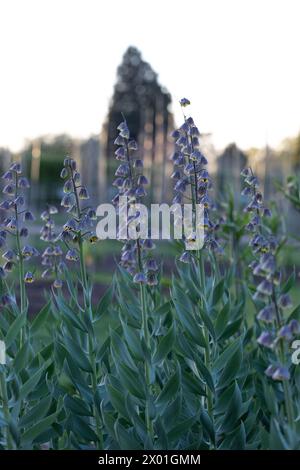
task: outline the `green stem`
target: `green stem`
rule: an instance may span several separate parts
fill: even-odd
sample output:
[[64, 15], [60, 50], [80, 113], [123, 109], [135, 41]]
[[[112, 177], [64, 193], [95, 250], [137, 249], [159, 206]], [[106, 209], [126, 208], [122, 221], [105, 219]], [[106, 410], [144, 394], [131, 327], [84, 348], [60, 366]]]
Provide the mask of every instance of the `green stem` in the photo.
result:
[[[16, 237], [17, 253], [19, 261], [19, 274], [20, 296], [20, 310], [22, 315], [25, 311], [26, 305], [26, 294], [24, 278], [24, 261], [22, 253], [21, 246], [19, 227], [19, 221], [17, 205], [15, 204], [16, 231]], [[24, 331], [22, 327], [20, 334], [20, 348], [22, 347], [24, 339]], [[16, 174], [16, 189], [18, 186], [18, 177]], [[17, 189], [16, 191], [16, 198], [17, 196]]]
[[[93, 339], [91, 335], [92, 334], [88, 334], [88, 353], [92, 369], [91, 378], [91, 382], [93, 393], [94, 398], [93, 403], [93, 414], [95, 418], [96, 424], [96, 433], [100, 449], [103, 449], [103, 441], [101, 421], [101, 417], [98, 408], [96, 404], [97, 384], [97, 369], [94, 352], [93, 343]], [[84, 254], [83, 240], [81, 232], [78, 235], [79, 258], [80, 264], [80, 270], [81, 280], [84, 292], [84, 305], [86, 313], [89, 317], [89, 318], [92, 323], [92, 310], [90, 298], [88, 290], [88, 281], [86, 267], [85, 263]], [[82, 214], [81, 212], [80, 203], [74, 178], [73, 172], [71, 176], [73, 187], [73, 191], [75, 196], [78, 221]]]
[[[205, 365], [208, 370], [210, 370], [211, 363], [210, 356], [210, 349], [209, 334], [206, 328], [204, 330], [204, 335], [206, 344], [205, 349], [204, 355], [205, 361]], [[207, 410], [209, 415], [212, 420], [213, 417], [213, 398], [211, 389], [206, 384], [207, 404]]]
[[2, 401], [3, 410], [5, 419], [8, 423], [6, 427], [6, 439], [7, 449], [9, 450], [14, 449], [13, 441], [9, 428], [10, 414], [9, 410], [8, 399], [6, 381], [4, 370], [2, 370], [4, 369], [0, 370], [0, 389]]
[[[205, 366], [209, 371], [211, 366], [210, 351], [210, 341], [208, 329], [204, 327], [205, 347], [204, 354]], [[203, 293], [205, 290], [205, 277], [204, 260], [202, 254], [199, 249], [198, 256], [198, 263], [200, 283], [200, 288]], [[213, 398], [211, 389], [206, 384], [207, 404], [207, 411], [212, 420], [213, 414]]]
[[[140, 298], [142, 314], [142, 330], [145, 342], [146, 347], [145, 370], [145, 378], [146, 384], [147, 394], [150, 394], [151, 390], [151, 375], [150, 377], [151, 369], [151, 364], [149, 363], [150, 353], [151, 355], [150, 346], [150, 336], [149, 332], [148, 323], [147, 307], [145, 286], [142, 284], [140, 284]], [[153, 436], [153, 428], [150, 416], [149, 402], [148, 397], [146, 397], [145, 416], [147, 432], [152, 440]], [[141, 272], [142, 268], [141, 249], [139, 239], [136, 240], [137, 246], [137, 253], [138, 265]]]
[[[293, 430], [295, 426], [294, 413], [290, 385], [287, 381], [283, 380], [284, 402], [288, 423]], [[275, 288], [273, 283], [273, 289], [272, 296], [275, 308], [277, 326], [280, 327], [282, 322], [280, 311], [278, 306]], [[283, 366], [285, 363], [285, 357], [284, 346], [282, 340], [280, 340], [279, 347], [279, 354], [280, 360]]]
[[[149, 358], [150, 354], [150, 338], [148, 326], [147, 316], [146, 297], [145, 286], [142, 284], [140, 284], [140, 292], [142, 312], [142, 329], [144, 337], [147, 350], [146, 352], [145, 367], [145, 375], [147, 394], [150, 393], [151, 383]], [[153, 428], [150, 416], [149, 402], [147, 397], [146, 399], [146, 405], [145, 412], [147, 432], [153, 439]]]

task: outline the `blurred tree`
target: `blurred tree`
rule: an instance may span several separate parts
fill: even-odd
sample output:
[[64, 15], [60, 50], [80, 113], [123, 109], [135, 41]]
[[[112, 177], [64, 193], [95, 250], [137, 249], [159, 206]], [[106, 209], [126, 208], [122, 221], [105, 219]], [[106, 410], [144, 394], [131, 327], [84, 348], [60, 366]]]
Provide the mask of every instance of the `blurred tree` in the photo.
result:
[[[28, 143], [23, 153], [23, 161], [27, 171], [28, 175], [31, 179], [31, 190], [30, 195], [31, 201], [38, 209], [42, 209], [47, 202], [56, 204], [59, 203], [61, 187], [58, 183], [58, 179], [60, 174], [62, 163], [66, 155], [72, 153], [73, 145], [72, 139], [66, 135], [61, 135], [51, 138], [45, 136]], [[37, 165], [37, 158], [38, 160], [38, 168]]]
[[225, 149], [222, 154], [218, 157], [217, 162], [217, 173], [218, 189], [221, 195], [229, 186], [236, 198], [240, 199], [241, 185], [241, 179], [240, 174], [242, 170], [247, 164], [248, 158], [246, 154], [239, 149], [235, 143], [230, 143]]
[[114, 155], [115, 147], [113, 143], [117, 134], [116, 128], [122, 119], [122, 113], [124, 113], [132, 135], [138, 141], [140, 152], [144, 158], [146, 169], [150, 178], [150, 186], [153, 190], [157, 199], [164, 196], [157, 193], [162, 186], [162, 193], [166, 192], [164, 187], [166, 167], [166, 158], [168, 150], [168, 136], [173, 126], [173, 117], [168, 108], [171, 102], [171, 97], [167, 90], [158, 83], [158, 77], [149, 64], [142, 59], [141, 54], [135, 47], [129, 47], [125, 53], [121, 64], [117, 70], [117, 79], [107, 119], [103, 132], [103, 148], [107, 161], [106, 173], [103, 177], [102, 185], [105, 185], [104, 177], [111, 183], [116, 166]]

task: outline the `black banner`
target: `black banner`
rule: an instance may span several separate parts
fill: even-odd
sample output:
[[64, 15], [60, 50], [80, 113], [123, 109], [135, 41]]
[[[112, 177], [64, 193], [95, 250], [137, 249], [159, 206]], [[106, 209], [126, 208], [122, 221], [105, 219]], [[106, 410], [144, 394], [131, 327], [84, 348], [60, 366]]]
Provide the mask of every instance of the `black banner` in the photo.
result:
[[185, 465], [193, 467], [198, 466], [202, 466], [202, 468], [213, 468], [214, 465], [222, 466], [229, 465], [232, 467], [255, 464], [277, 465], [284, 466], [295, 463], [299, 464], [300, 451], [93, 451], [52, 451], [0, 451], [0, 458], [1, 466], [16, 464], [26, 467], [45, 466], [50, 468], [59, 465], [65, 468], [81, 468], [85, 470], [89, 468], [101, 468], [109, 466], [113, 466], [124, 469], [134, 469], [143, 466], [146, 468], [150, 466], [155, 467], [166, 465], [176, 466]]

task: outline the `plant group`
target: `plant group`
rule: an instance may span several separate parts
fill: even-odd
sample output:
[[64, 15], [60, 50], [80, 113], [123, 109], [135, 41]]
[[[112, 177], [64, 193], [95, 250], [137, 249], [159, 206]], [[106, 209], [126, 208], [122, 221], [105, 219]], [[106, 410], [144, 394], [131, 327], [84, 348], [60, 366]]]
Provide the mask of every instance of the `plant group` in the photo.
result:
[[[207, 168], [208, 162], [201, 150], [201, 135], [192, 117], [185, 114], [190, 101], [182, 98], [183, 124], [172, 135], [174, 139], [173, 164], [174, 196], [173, 203], [181, 206], [190, 202], [192, 209], [192, 232], [181, 242], [170, 241], [178, 250], [168, 291], [161, 284], [163, 265], [158, 263], [153, 239], [128, 239], [127, 232], [139, 232], [139, 205], [147, 196], [147, 182], [136, 141], [132, 139], [125, 117], [117, 128], [115, 156], [119, 163], [113, 184], [117, 191], [112, 202], [117, 208], [120, 195], [128, 198], [129, 216], [125, 225], [119, 228], [120, 258], [112, 284], [96, 304], [93, 297], [94, 283], [86, 260], [87, 245], [97, 245], [98, 240], [95, 234], [96, 212], [89, 204], [89, 195], [74, 160], [66, 156], [60, 176], [63, 181], [61, 205], [67, 217], [59, 230], [55, 219], [59, 209], [49, 204], [41, 214], [42, 224], [40, 236], [45, 248], [41, 254], [27, 242], [34, 216], [27, 208], [23, 191], [29, 187], [20, 163], [14, 161], [4, 176], [3, 200], [0, 207], [5, 213], [0, 232], [1, 254], [4, 262], [0, 269], [0, 359], [0, 449], [7, 449], [292, 449], [300, 449], [300, 375], [298, 365], [292, 363], [293, 343], [300, 334], [299, 306], [293, 307], [293, 290], [297, 283], [295, 271], [288, 273], [280, 255], [288, 240], [276, 225], [259, 188], [259, 182], [251, 168], [244, 169], [241, 176], [244, 184], [240, 207], [236, 207], [231, 195], [213, 196], [213, 179]], [[50, 280], [44, 307], [32, 320], [28, 317], [29, 299], [25, 287], [35, 279], [34, 258], [43, 268], [42, 278]], [[203, 248], [193, 250], [199, 228], [203, 234]], [[296, 206], [299, 199], [294, 185], [288, 197]], [[203, 206], [204, 216], [200, 223], [197, 217], [198, 204]], [[183, 223], [174, 213], [175, 224]]]

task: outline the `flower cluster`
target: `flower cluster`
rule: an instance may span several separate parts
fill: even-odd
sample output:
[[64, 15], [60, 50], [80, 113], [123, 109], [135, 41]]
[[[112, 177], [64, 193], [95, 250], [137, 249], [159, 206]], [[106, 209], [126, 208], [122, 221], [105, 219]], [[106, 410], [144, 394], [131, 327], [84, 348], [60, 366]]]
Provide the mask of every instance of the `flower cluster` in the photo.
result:
[[[175, 182], [174, 188], [175, 196], [172, 203], [182, 204], [191, 202], [193, 206], [193, 231], [190, 237], [185, 239], [186, 248], [194, 243], [196, 234], [193, 238], [193, 236], [200, 227], [204, 231], [204, 244], [207, 248], [220, 250], [220, 247], [215, 237], [215, 231], [216, 227], [210, 218], [210, 210], [215, 207], [213, 202], [209, 194], [212, 184], [210, 176], [206, 168], [207, 160], [200, 149], [200, 133], [192, 117], [187, 117], [183, 111], [184, 118], [184, 122], [179, 129], [175, 130], [172, 134], [175, 142], [175, 151], [171, 158], [175, 167], [171, 177]], [[202, 205], [204, 212], [203, 225], [196, 227], [196, 205]], [[185, 251], [179, 259], [184, 262], [189, 262], [191, 258], [189, 251]], [[182, 109], [190, 104], [189, 99], [183, 98], [180, 102]]]
[[65, 243], [68, 248], [66, 255], [66, 259], [69, 261], [78, 261], [80, 256], [79, 247], [84, 240], [88, 240], [92, 243], [96, 243], [97, 239], [93, 229], [96, 218], [95, 210], [89, 206], [81, 207], [82, 201], [88, 200], [89, 196], [87, 188], [81, 183], [81, 176], [77, 169], [76, 161], [70, 157], [66, 157], [64, 161], [64, 166], [61, 172], [61, 178], [65, 180], [63, 189], [64, 195], [61, 201], [61, 205], [65, 208], [70, 215], [70, 219], [64, 224], [63, 229], [59, 237]]
[[30, 187], [28, 180], [23, 174], [21, 162], [13, 162], [8, 170], [4, 173], [2, 177], [5, 181], [5, 185], [2, 192], [5, 198], [0, 204], [0, 208], [8, 214], [3, 221], [0, 236], [0, 247], [6, 246], [7, 235], [12, 237], [15, 243], [8, 243], [7, 249], [2, 256], [5, 262], [0, 272], [2, 277], [7, 273], [11, 272], [15, 266], [19, 266], [20, 282], [30, 283], [34, 281], [34, 275], [32, 271], [24, 272], [24, 262], [30, 260], [31, 258], [39, 255], [38, 249], [28, 244], [22, 244], [22, 239], [26, 239], [30, 233], [26, 226], [26, 222], [30, 222], [34, 220], [32, 212], [27, 209], [25, 205], [25, 200], [24, 191]]
[[133, 276], [133, 282], [141, 284], [146, 284], [153, 286], [157, 284], [157, 277], [158, 267], [157, 263], [150, 253], [155, 247], [153, 241], [147, 238], [143, 239], [138, 237], [136, 240], [130, 240], [128, 234], [129, 227], [135, 227], [138, 232], [138, 219], [140, 215], [139, 205], [143, 199], [147, 195], [145, 187], [148, 183], [147, 179], [143, 174], [143, 161], [134, 155], [138, 148], [136, 140], [130, 138], [130, 133], [125, 119], [117, 128], [119, 132], [117, 137], [114, 142], [118, 147], [115, 153], [115, 157], [120, 163], [115, 173], [116, 178], [112, 185], [117, 188], [118, 192], [114, 197], [112, 201], [113, 205], [118, 209], [121, 195], [126, 198], [128, 215], [126, 226], [119, 229], [126, 233], [122, 238], [126, 240], [123, 247], [120, 264]]
[[43, 253], [42, 254], [42, 264], [45, 268], [42, 274], [42, 278], [55, 278], [55, 279], [52, 285], [56, 289], [62, 288], [63, 282], [61, 278], [65, 265], [62, 259], [63, 255], [62, 249], [59, 243], [60, 240], [55, 231], [55, 223], [52, 216], [58, 212], [57, 208], [52, 205], [48, 205], [46, 209], [42, 212], [41, 217], [44, 223], [43, 227], [41, 229], [41, 234], [40, 238], [48, 244]]
[[253, 275], [259, 278], [254, 296], [254, 299], [262, 301], [264, 305], [257, 315], [257, 319], [265, 326], [257, 340], [260, 345], [273, 351], [274, 353], [274, 360], [265, 371], [266, 375], [277, 381], [288, 380], [290, 376], [288, 367], [284, 357], [285, 343], [289, 343], [300, 331], [300, 326], [297, 320], [292, 320], [286, 325], [283, 320], [284, 316], [284, 310], [292, 306], [290, 297], [287, 293], [280, 294], [281, 273], [277, 266], [276, 255], [278, 246], [278, 242], [269, 230], [264, 222], [265, 217], [270, 217], [272, 212], [265, 206], [262, 193], [259, 190], [259, 182], [257, 177], [253, 173], [252, 168], [246, 168], [241, 173], [244, 180], [244, 188], [242, 192], [242, 196], [247, 196], [248, 202], [245, 211], [251, 214], [250, 220], [245, 228], [251, 233], [250, 244], [255, 260], [249, 265]]

